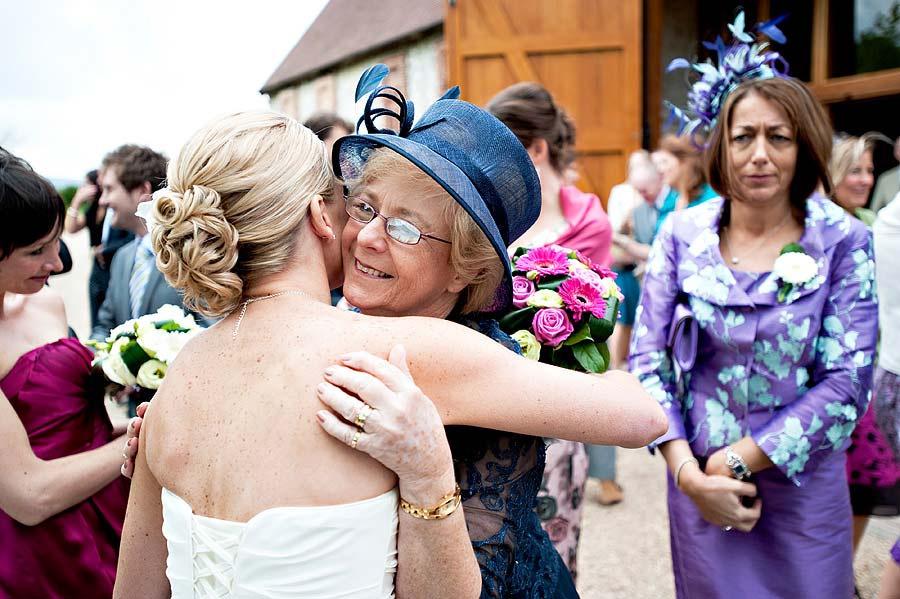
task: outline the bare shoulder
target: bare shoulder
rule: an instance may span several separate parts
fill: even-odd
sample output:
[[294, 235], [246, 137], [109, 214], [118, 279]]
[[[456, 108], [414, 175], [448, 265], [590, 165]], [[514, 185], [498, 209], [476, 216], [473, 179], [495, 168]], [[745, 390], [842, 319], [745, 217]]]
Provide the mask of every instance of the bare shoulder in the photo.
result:
[[61, 294], [51, 287], [45, 285], [40, 291], [31, 296], [31, 302], [42, 309], [51, 312], [57, 316], [66, 317], [65, 303]]

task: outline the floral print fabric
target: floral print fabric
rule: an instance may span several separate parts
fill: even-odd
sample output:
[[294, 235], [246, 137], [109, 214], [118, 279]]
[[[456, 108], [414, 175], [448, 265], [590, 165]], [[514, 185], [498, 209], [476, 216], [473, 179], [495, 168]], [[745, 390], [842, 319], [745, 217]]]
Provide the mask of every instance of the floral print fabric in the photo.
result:
[[[799, 243], [816, 262], [819, 273], [804, 285], [795, 286], [782, 304], [776, 298], [780, 282], [774, 273], [748, 273], [729, 270], [719, 252], [718, 222], [725, 202], [719, 197], [669, 218], [656, 238], [648, 263], [642, 300], [637, 312], [631, 350], [631, 369], [641, 380], [648, 392], [663, 406], [670, 420], [669, 430], [656, 444], [679, 438], [688, 440], [696, 456], [708, 456], [720, 448], [750, 434], [779, 470], [796, 485], [801, 485], [822, 460], [845, 449], [852, 430], [867, 408], [871, 394], [872, 362], [877, 332], [877, 313], [871, 233], [829, 200], [815, 196], [808, 200], [805, 229]], [[666, 338], [677, 302], [687, 302], [701, 331], [695, 368], [677, 377], [666, 348]]]

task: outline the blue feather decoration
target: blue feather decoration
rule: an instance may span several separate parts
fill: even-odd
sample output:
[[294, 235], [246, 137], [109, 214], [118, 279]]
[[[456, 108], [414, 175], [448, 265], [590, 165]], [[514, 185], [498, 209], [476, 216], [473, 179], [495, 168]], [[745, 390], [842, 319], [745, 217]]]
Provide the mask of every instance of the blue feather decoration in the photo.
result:
[[384, 79], [389, 73], [389, 68], [384, 64], [380, 63], [370, 67], [364, 71], [359, 80], [356, 88], [355, 101], [358, 101], [366, 95], [378, 87]]

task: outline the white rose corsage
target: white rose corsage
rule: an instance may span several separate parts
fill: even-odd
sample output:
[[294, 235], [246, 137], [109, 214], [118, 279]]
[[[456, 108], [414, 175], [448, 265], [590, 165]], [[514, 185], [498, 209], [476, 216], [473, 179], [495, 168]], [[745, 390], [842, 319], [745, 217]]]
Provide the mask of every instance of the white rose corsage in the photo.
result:
[[796, 243], [790, 243], [783, 248], [779, 257], [774, 262], [773, 273], [781, 281], [776, 298], [779, 303], [784, 303], [792, 290], [813, 280], [818, 273], [818, 266], [813, 258], [807, 254], [803, 247]]

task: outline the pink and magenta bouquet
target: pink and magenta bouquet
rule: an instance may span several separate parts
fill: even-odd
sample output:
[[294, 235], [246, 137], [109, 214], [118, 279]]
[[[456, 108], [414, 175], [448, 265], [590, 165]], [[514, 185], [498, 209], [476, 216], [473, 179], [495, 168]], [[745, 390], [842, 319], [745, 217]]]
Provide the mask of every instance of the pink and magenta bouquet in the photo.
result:
[[578, 251], [554, 245], [536, 248], [518, 248], [513, 254], [513, 308], [500, 319], [500, 327], [519, 343], [526, 357], [570, 369], [599, 373], [606, 371], [609, 364], [609, 352], [606, 342], [613, 330], [617, 319], [619, 303], [623, 298], [615, 280], [615, 273], [597, 265]]

